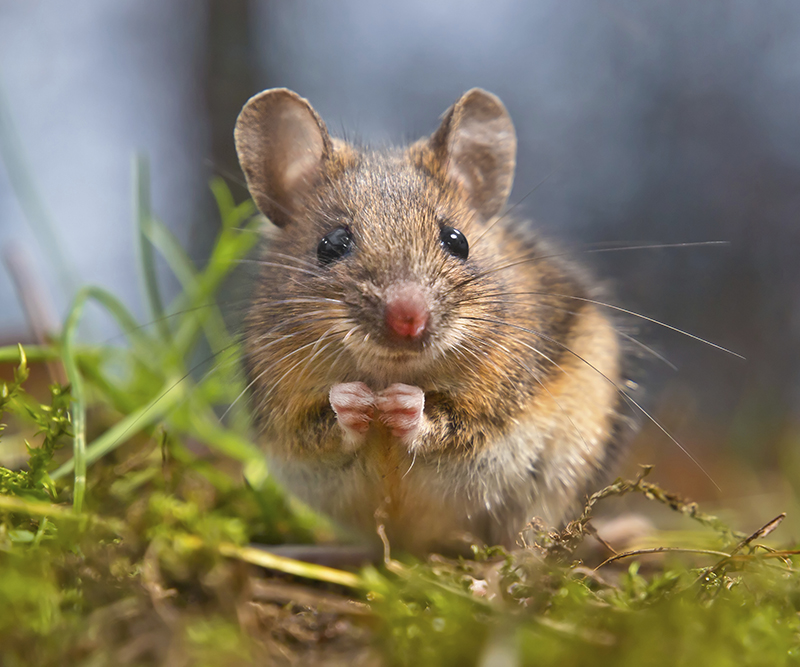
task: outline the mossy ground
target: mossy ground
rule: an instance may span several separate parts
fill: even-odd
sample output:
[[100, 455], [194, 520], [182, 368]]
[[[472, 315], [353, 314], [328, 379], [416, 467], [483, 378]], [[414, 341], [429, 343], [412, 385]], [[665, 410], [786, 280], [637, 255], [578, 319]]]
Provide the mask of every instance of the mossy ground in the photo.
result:
[[[510, 554], [496, 549], [476, 550], [472, 559], [451, 559], [433, 555], [421, 562], [395, 554], [352, 571], [311, 565], [271, 555], [248, 545], [325, 544], [336, 538], [328, 526], [285, 498], [271, 482], [258, 451], [250, 444], [236, 345], [214, 304], [214, 296], [233, 265], [253, 247], [257, 223], [250, 203], [235, 206], [220, 182], [214, 184], [223, 224], [213, 256], [201, 271], [192, 264], [139, 197], [144, 282], [157, 326], [142, 328], [113, 296], [95, 288], [82, 291], [59, 339], [48, 345], [0, 349], [8, 373], [0, 394], [0, 410], [9, 427], [1, 436], [0, 501], [0, 663], [5, 667], [28, 665], [256, 665], [281, 664], [416, 665], [765, 665], [800, 665], [800, 579], [793, 550], [780, 548], [780, 517], [748, 536], [645, 480], [619, 481], [589, 499], [585, 512], [560, 533], [541, 527], [526, 547]], [[632, 493], [672, 508], [698, 529], [684, 541], [650, 539], [663, 553], [580, 555], [593, 530], [591, 516], [606, 498]], [[127, 333], [127, 346], [83, 346], [75, 342], [83, 304], [98, 301]], [[153, 249], [159, 249], [183, 284], [183, 293], [168, 307], [162, 306], [153, 266]], [[208, 374], [191, 368], [201, 342], [220, 353]], [[37, 381], [46, 361], [65, 365], [67, 384]], [[221, 405], [236, 405], [220, 422]]]

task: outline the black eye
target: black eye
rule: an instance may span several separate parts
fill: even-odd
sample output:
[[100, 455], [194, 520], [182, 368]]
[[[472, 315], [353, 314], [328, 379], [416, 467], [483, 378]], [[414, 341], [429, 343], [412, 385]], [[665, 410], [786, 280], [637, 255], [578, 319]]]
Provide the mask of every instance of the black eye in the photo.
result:
[[440, 233], [440, 241], [444, 249], [450, 254], [463, 260], [467, 260], [469, 253], [469, 244], [464, 234], [458, 230], [446, 225], [442, 225]]
[[321, 264], [326, 265], [343, 257], [348, 254], [352, 250], [353, 244], [352, 236], [348, 230], [344, 228], [337, 228], [329, 233], [320, 240], [317, 249], [317, 253], [318, 259]]

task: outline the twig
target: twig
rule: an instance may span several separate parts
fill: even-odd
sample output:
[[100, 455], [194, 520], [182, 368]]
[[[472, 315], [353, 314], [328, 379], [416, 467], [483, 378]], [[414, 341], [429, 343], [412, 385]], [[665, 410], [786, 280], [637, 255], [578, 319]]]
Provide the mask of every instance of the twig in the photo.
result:
[[731, 555], [721, 551], [700, 549], [673, 547], [657, 547], [655, 548], [639, 549], [617, 554], [607, 559], [594, 568], [595, 571], [604, 566], [618, 560], [634, 556], [670, 552], [702, 554], [720, 556], [729, 559]]

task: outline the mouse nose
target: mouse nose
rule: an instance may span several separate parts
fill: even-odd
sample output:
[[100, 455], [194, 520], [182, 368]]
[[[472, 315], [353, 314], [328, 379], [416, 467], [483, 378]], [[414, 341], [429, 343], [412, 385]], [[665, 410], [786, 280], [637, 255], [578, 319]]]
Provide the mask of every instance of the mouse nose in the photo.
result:
[[426, 297], [419, 285], [412, 283], [402, 283], [390, 288], [387, 292], [385, 307], [385, 320], [387, 329], [391, 335], [405, 339], [419, 339], [425, 331], [429, 319], [430, 311]]

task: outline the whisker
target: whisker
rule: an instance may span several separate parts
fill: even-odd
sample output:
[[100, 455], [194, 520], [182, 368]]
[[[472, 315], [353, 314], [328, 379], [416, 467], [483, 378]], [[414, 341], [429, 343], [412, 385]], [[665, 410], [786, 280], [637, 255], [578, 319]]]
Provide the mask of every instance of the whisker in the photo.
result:
[[[340, 341], [339, 347], [320, 359], [318, 365], [323, 368], [332, 357], [333, 360], [327, 368], [327, 373], [329, 377], [333, 375], [333, 370], [343, 355], [347, 350]], [[340, 331], [334, 333], [342, 333]], [[332, 343], [337, 341], [332, 341]]]
[[[286, 327], [300, 320], [317, 323], [321, 322], [343, 320], [343, 315], [332, 314], [327, 310], [318, 310], [316, 311], [302, 312], [292, 317], [286, 318], [268, 330], [259, 334], [255, 339], [251, 340], [251, 344], [257, 344], [273, 335], [277, 331]], [[315, 317], [311, 319], [311, 315], [317, 315], [320, 314], [325, 315], [322, 317]], [[299, 331], [289, 335], [301, 334]]]
[[[271, 364], [247, 385], [234, 402], [238, 401], [246, 391], [250, 389], [257, 380], [279, 363], [294, 354], [314, 344], [316, 340], [295, 350], [283, 356]], [[286, 340], [299, 334], [295, 333], [286, 334], [278, 337], [265, 344], [260, 346], [258, 352], [263, 353], [266, 349], [275, 344]], [[232, 404], [222, 416], [221, 419], [225, 416], [232, 406]]]
[[632, 343], [633, 343], [656, 358], [661, 361], [671, 369], [676, 372], [680, 371], [678, 367], [668, 359], [653, 348], [644, 343], [633, 336], [617, 329], [615, 329], [616, 333]]
[[[275, 344], [293, 336], [295, 334], [287, 334], [276, 338], [260, 348], [260, 351], [263, 351]], [[222, 363], [213, 365], [201, 378], [198, 382], [198, 385], [203, 383], [212, 373], [222, 367]], [[230, 411], [241, 396], [248, 389], [249, 384], [238, 397], [228, 407], [219, 418], [219, 422], [222, 423], [225, 417]], [[233, 348], [239, 341], [217, 352], [205, 360], [207, 361], [214, 358], [223, 352]], [[229, 360], [231, 364], [240, 362], [242, 358], [237, 358]]]
[[[177, 387], [190, 377], [194, 372], [204, 364], [226, 351], [236, 346], [239, 342], [237, 341], [225, 347], [212, 353], [212, 354], [191, 367], [186, 373], [158, 395], [134, 422], [129, 425], [117, 438], [113, 444], [114, 447], [118, 443], [123, 441], [126, 435], [132, 431], [134, 432], [138, 423], [168, 395]], [[186, 401], [190, 397], [186, 396], [179, 405]], [[208, 374], [207, 372], [200, 381], [202, 382]]]
[[[275, 361], [260, 372], [250, 381], [219, 418], [221, 423], [234, 406], [263, 376], [277, 365], [292, 356], [311, 346], [318, 344], [320, 339], [327, 334], [323, 334], [320, 338], [307, 344], [303, 345], [284, 355]], [[264, 396], [264, 400], [267, 398], [284, 377], [305, 360], [301, 359], [298, 363], [294, 365], [280, 378], [276, 381]], [[263, 350], [268, 346], [264, 346]]]
[[730, 241], [722, 240], [706, 240], [708, 241], [668, 243], [643, 243], [610, 245], [606, 243], [590, 244], [575, 249], [542, 255], [536, 255], [535, 250], [521, 261], [509, 266], [516, 266], [529, 262], [577, 255], [611, 253], [646, 250], [690, 248], [723, 245], [730, 245]]
[[[264, 396], [265, 401], [283, 380], [302, 363], [307, 363], [309, 359], [301, 359], [291, 366], [281, 377], [276, 380]], [[326, 349], [334, 342], [332, 341], [324, 346], [322, 350]], [[313, 359], [319, 351], [310, 358]], [[315, 344], [318, 344], [318, 340]]]
[[[589, 446], [583, 435], [569, 415], [542, 380], [537, 376], [536, 372], [519, 359], [506, 347], [502, 345], [495, 340], [494, 344], [507, 353], [509, 358], [518, 364], [525, 370], [529, 372], [531, 376], [550, 397], [554, 402], [562, 413], [570, 423], [574, 431], [579, 437], [583, 443], [586, 450], [589, 451]], [[528, 346], [535, 352], [539, 353], [556, 366], [564, 375], [569, 375], [561, 366], [532, 346]], [[527, 346], [527, 344], [522, 341], [515, 341], [522, 343]]]
[[412, 459], [411, 463], [409, 467], [402, 477], [402, 479], [406, 479], [405, 478], [410, 472], [412, 468], [413, 468], [416, 461], [417, 453], [417, 452], [416, 448], [413, 452]]
[[[269, 302], [269, 306], [305, 303], [312, 303], [316, 304], [327, 303], [332, 303], [340, 305], [345, 305], [345, 302], [341, 300], [328, 297], [318, 297], [310, 296], [308, 297], [295, 297], [281, 300], [271, 301]], [[328, 312], [326, 311], [314, 311], [317, 312]]]
[[719, 245], [728, 245], [730, 241], [720, 240], [711, 240], [696, 242], [640, 244], [598, 248], [589, 246], [584, 249], [579, 249], [543, 255], [536, 254], [540, 251], [535, 248], [503, 265], [491, 267], [485, 270], [467, 278], [453, 286], [446, 294], [491, 274], [533, 262], [579, 254], [591, 254], [628, 251], [637, 250], [686, 248]]
[[721, 491], [719, 486], [696, 458], [647, 411], [622, 388], [615, 382], [587, 360], [566, 345], [542, 332], [512, 324], [501, 320], [486, 318], [465, 317], [465, 319], [514, 328], [546, 340], [570, 353], [597, 373], [614, 387], [630, 406], [637, 409], [666, 436], [689, 458], [717, 489]]
[[345, 335], [342, 341], [343, 346], [350, 338], [360, 327], [360, 325], [356, 325], [350, 329]]
[[696, 335], [651, 317], [608, 303], [586, 297], [548, 292], [510, 292], [506, 294], [548, 296], [569, 299], [593, 304], [602, 307], [617, 311], [652, 323], [680, 334], [740, 359], [746, 361], [744, 356], [722, 346]]
[[[578, 251], [582, 254], [594, 254], [616, 252], [622, 252], [638, 250], [665, 249], [690, 248], [723, 245], [730, 245], [730, 241], [724, 240], [706, 240], [708, 241], [668, 243], [645, 243], [629, 245], [622, 244], [617, 246], [592, 248], [586, 250]], [[557, 257], [561, 255], [550, 255], [550, 257]]]
[[319, 277], [322, 275], [320, 271], [312, 271], [301, 267], [297, 267], [258, 259], [248, 258], [243, 258], [235, 261], [239, 263], [249, 263], [261, 266], [269, 266], [275, 268], [284, 269], [306, 274], [315, 277]]
[[[125, 329], [119, 333], [109, 337], [99, 343], [99, 345], [107, 345], [120, 338], [124, 337], [128, 334], [153, 326], [163, 321], [171, 319], [175, 317], [206, 308], [220, 305], [216, 301], [188, 308], [183, 309], [166, 314], [162, 317]], [[248, 302], [249, 299], [230, 300], [227, 304], [234, 305]]]
[[[664, 363], [674, 371], [679, 371], [678, 367], [654, 349], [643, 342], [613, 326], [612, 327], [617, 334], [640, 347], [650, 354]], [[516, 304], [538, 308], [542, 307], [567, 313], [578, 317], [584, 314], [583, 313], [555, 305], [541, 302], [539, 303], [524, 302]], [[472, 301], [482, 304], [507, 304], [507, 301], [486, 299], [479, 297]], [[508, 294], [516, 294], [514, 293], [505, 293]]]
[[312, 269], [319, 270], [319, 266], [316, 264], [305, 259], [267, 249], [263, 250], [263, 254], [268, 254], [272, 256], [282, 258], [300, 263]]
[[335, 367], [338, 363], [343, 355], [347, 351], [346, 347], [342, 346], [340, 350], [329, 366], [328, 372], [331, 376]]
[[[305, 363], [298, 373], [296, 379], [295, 377], [295, 382], [299, 384], [301, 378], [303, 378], [309, 369], [311, 364], [315, 358], [331, 346], [335, 341], [330, 341], [325, 345], [321, 348], [315, 351], [309, 358], [305, 360]], [[279, 382], [284, 378], [282, 378], [277, 381]], [[327, 360], [327, 356], [326, 358], [323, 360]], [[318, 343], [322, 341], [318, 341]]]
[[[289, 357], [303, 350], [318, 344], [323, 339], [331, 332], [333, 328], [331, 328], [319, 337], [316, 340], [301, 346], [287, 353], [280, 358], [276, 360], [266, 369], [269, 370]], [[275, 343], [280, 342], [296, 335], [298, 332], [284, 335], [264, 345], [259, 348], [259, 354]]]

